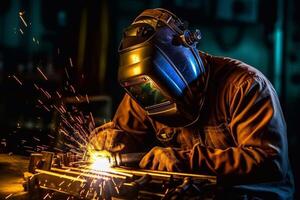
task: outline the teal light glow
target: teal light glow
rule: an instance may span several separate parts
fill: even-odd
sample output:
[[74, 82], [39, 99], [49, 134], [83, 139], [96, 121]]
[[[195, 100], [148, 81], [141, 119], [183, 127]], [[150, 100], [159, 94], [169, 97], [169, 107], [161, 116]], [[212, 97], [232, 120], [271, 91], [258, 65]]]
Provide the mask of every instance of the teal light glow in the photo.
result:
[[282, 64], [282, 57], [283, 37], [282, 39], [283, 35], [281, 28], [276, 28], [274, 34], [274, 86], [278, 94], [279, 95], [280, 95], [281, 87], [281, 82]]

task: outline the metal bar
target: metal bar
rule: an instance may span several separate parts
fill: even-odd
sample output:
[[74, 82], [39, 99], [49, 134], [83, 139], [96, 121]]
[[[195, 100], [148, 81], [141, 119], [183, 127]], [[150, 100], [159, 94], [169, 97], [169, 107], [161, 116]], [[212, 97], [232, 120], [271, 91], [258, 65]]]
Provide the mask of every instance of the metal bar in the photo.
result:
[[58, 177], [63, 178], [74, 181], [86, 182], [86, 180], [84, 179], [82, 179], [70, 176], [57, 173], [49, 171], [37, 169], [35, 171], [42, 174], [45, 174]]
[[142, 169], [139, 171], [145, 172], [156, 173], [170, 175], [174, 176], [178, 176], [182, 178], [186, 177], [190, 177], [198, 179], [209, 179], [210, 181], [214, 181], [214, 182], [216, 181], [216, 177], [214, 176], [206, 175], [194, 174], [188, 173], [174, 172], [162, 171], [154, 170], [150, 170]]
[[[119, 175], [128, 177], [129, 178], [133, 178], [133, 176], [130, 172], [126, 173], [125, 172], [113, 171], [109, 169], [114, 169], [112, 168], [108, 169], [110, 170], [105, 170], [103, 171], [110, 173]], [[99, 171], [91, 169], [91, 167], [86, 166], [82, 166], [79, 168], [84, 168], [89, 169], [94, 172], [96, 173], [100, 172]]]
[[156, 177], [160, 178], [169, 179], [171, 178], [171, 175], [166, 174], [162, 174], [154, 172], [147, 172], [136, 170], [120, 168], [121, 167], [114, 167], [116, 168], [111, 168], [112, 173], [113, 172], [117, 171], [115, 172], [130, 173], [137, 176], [142, 176], [146, 174], [148, 174], [152, 176], [152, 177]]
[[92, 173], [108, 177], [110, 177], [122, 179], [126, 179], [128, 177], [120, 175], [107, 172], [103, 171], [100, 171], [90, 170], [82, 168], [66, 167], [61, 167], [64, 169], [76, 171], [83, 173], [84, 172], [88, 173]]
[[106, 176], [95, 175], [83, 173], [78, 171], [73, 171], [65, 170], [57, 168], [52, 168], [51, 171], [60, 172], [62, 173], [75, 175], [89, 178], [101, 179], [106, 180], [108, 180], [111, 179]]
[[165, 196], [164, 194], [151, 192], [145, 191], [141, 190], [143, 191], [139, 191], [139, 194], [143, 195], [147, 195], [152, 196], [161, 197], [161, 198]]

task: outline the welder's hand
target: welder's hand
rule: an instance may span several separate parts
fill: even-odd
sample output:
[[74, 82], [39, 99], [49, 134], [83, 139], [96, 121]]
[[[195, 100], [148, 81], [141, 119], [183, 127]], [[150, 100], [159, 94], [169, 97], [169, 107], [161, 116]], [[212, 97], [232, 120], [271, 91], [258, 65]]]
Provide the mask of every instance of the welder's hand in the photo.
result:
[[125, 146], [123, 143], [120, 143], [120, 140], [124, 132], [122, 130], [116, 129], [116, 128], [113, 122], [109, 122], [97, 128], [90, 133], [90, 147], [91, 147], [96, 150], [106, 150], [112, 152], [117, 152], [123, 150]]
[[139, 164], [140, 168], [149, 168], [153, 170], [170, 171], [182, 171], [183, 169], [183, 164], [184, 164], [180, 158], [179, 154], [174, 149], [170, 148], [154, 147], [143, 157]]

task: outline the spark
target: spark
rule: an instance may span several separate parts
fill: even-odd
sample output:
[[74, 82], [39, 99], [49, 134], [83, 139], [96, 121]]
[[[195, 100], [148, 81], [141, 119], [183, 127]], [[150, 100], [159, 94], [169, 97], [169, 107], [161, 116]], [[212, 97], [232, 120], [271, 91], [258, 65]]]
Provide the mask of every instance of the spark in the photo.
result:
[[42, 105], [43, 105], [43, 103], [40, 99], [36, 100]]
[[65, 70], [65, 72], [68, 79], [70, 79], [69, 74], [66, 67], [64, 68]]
[[40, 89], [45, 96], [49, 99], [51, 98], [51, 95], [46, 91], [42, 88], [40, 88]]
[[48, 136], [49, 137], [53, 139], [55, 139], [54, 136], [53, 136], [49, 134], [47, 134]]
[[60, 99], [62, 97], [60, 93], [57, 91], [56, 92], [57, 95]]
[[54, 151], [55, 150], [62, 152], [63, 152], [63, 150], [56, 147], [54, 147]]
[[39, 90], [39, 88], [35, 83], [33, 84], [36, 89]]
[[47, 106], [43, 105], [43, 107], [46, 111], [50, 112], [50, 110]]
[[73, 63], [71, 57], [69, 57], [70, 66], [73, 67]]
[[20, 27], [19, 29], [20, 32], [23, 36], [24, 33], [22, 29]]
[[60, 106], [60, 107], [63, 111], [65, 114], [67, 112], [63, 105]]
[[60, 187], [63, 183], [64, 184], [65, 181], [63, 181], [59, 184]]
[[11, 76], [22, 86], [24, 84], [14, 75]]
[[119, 189], [114, 180], [114, 178], [111, 178], [112, 182], [117, 193], [118, 195], [119, 193]]
[[87, 198], [90, 192], [89, 190], [88, 190], [85, 196]]
[[103, 184], [105, 183], [102, 182], [99, 184], [100, 190], [99, 194], [100, 192], [100, 196], [102, 196], [103, 190]]
[[4, 198], [6, 199], [10, 198], [10, 197], [14, 194], [9, 194], [9, 195]]
[[95, 123], [94, 118], [92, 112], [89, 113], [89, 114], [92, 121], [92, 126], [95, 127]]
[[20, 12], [19, 11], [19, 16], [21, 20], [25, 26], [26, 28], [28, 26], [22, 15], [25, 14]]
[[79, 194], [80, 194], [81, 197], [84, 192], [86, 190], [84, 189], [82, 190], [81, 190]]
[[75, 89], [71, 84], [70, 87], [73, 93], [75, 94], [76, 93]]
[[43, 77], [45, 80], [49, 80], [48, 79], [39, 67], [37, 67], [37, 69]]
[[33, 139], [40, 142], [40, 139], [36, 138], [37, 137], [33, 137]]
[[49, 196], [50, 196], [48, 192], [44, 197], [43, 199], [45, 199]]
[[89, 104], [89, 99], [87, 93], [86, 96], [85, 95], [87, 103]]

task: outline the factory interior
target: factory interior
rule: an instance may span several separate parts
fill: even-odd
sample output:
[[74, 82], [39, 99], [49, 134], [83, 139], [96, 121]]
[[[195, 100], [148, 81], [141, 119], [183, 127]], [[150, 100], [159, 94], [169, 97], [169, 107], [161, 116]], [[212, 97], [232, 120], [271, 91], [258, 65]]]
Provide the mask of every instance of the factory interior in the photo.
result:
[[[87, 124], [87, 130], [91, 131], [95, 127], [111, 120], [126, 91], [118, 83], [118, 73], [119, 57], [118, 50], [124, 29], [129, 25], [139, 13], [148, 8], [164, 8], [173, 12], [182, 19], [188, 22], [190, 29], [200, 29], [202, 37], [197, 46], [200, 51], [214, 55], [235, 58], [257, 68], [269, 79], [278, 94], [287, 126], [289, 157], [295, 181], [295, 199], [300, 199], [300, 159], [298, 154], [300, 142], [299, 126], [300, 102], [300, 13], [300, 2], [295, 0], [190, 0], [113, 0], [76, 0], [49, 1], [35, 0], [0, 0], [0, 7], [0, 125], [0, 197], [8, 198], [16, 191], [22, 190], [21, 186], [14, 186], [15, 182], [10, 180], [9, 174], [20, 174], [20, 169], [28, 169], [24, 160], [9, 164], [14, 155], [29, 159], [29, 155], [34, 152], [47, 151], [55, 152], [69, 150], [74, 144], [63, 141], [64, 133], [60, 128], [64, 119], [59, 112], [68, 108], [71, 117], [77, 117]], [[62, 101], [65, 107], [60, 107]]]

